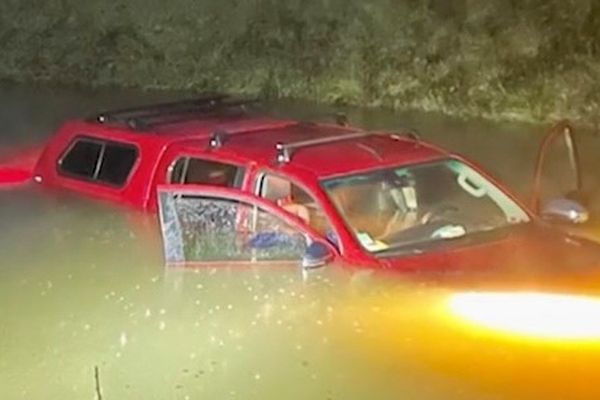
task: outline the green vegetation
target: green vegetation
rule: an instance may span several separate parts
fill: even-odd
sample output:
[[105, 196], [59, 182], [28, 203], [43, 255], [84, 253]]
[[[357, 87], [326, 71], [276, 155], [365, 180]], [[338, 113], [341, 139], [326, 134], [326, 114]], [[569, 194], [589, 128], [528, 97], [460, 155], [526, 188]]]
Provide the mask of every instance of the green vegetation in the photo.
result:
[[118, 0], [110, 2], [97, 0], [4, 0], [0, 5], [0, 78], [21, 81], [47, 81], [72, 84], [201, 90], [212, 89], [258, 94], [267, 97], [292, 97], [324, 102], [438, 111], [455, 115], [528, 120], [543, 120], [565, 117], [589, 121], [600, 112], [600, 3], [593, 0], [369, 0], [362, 1], [340, 0], [170, 0]]

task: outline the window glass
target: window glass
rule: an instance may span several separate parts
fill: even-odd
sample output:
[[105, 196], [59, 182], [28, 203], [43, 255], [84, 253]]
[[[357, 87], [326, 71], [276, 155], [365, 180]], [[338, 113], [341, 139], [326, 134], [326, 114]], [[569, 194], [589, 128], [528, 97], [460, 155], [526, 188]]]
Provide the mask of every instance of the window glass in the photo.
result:
[[163, 192], [160, 196], [160, 205], [161, 225], [167, 262], [226, 262], [241, 261], [245, 262], [266, 261], [296, 261], [301, 259], [306, 249], [308, 239], [304, 233], [291, 226], [276, 216], [254, 205], [234, 200]]
[[454, 239], [493, 231], [529, 221], [528, 215], [499, 188], [472, 168], [457, 160], [449, 160], [380, 170], [323, 181], [323, 186], [350, 228], [354, 231], [357, 239], [367, 250], [376, 253], [392, 252], [399, 249], [431, 245], [442, 242], [455, 243]]
[[137, 152], [135, 147], [107, 144], [104, 151], [102, 160], [97, 179], [100, 181], [111, 184], [120, 186], [125, 183], [134, 164], [137, 158]]
[[229, 187], [241, 187], [243, 182], [244, 173], [244, 169], [234, 165], [194, 158], [185, 157], [178, 160], [173, 166], [170, 181], [171, 183], [200, 184]]
[[126, 181], [134, 165], [137, 158], [137, 151], [134, 146], [114, 143], [106, 141], [85, 139], [79, 138], [71, 147], [67, 153], [59, 163], [59, 171], [64, 174], [118, 186], [122, 186]]
[[187, 167], [188, 161], [189, 163], [189, 158], [181, 158], [176, 161], [174, 165], [172, 165], [170, 175], [169, 182], [179, 184], [184, 182], [183, 180], [184, 172]]
[[59, 167], [62, 172], [80, 177], [89, 178], [93, 178], [102, 147], [102, 143], [80, 139], [72, 146], [68, 152], [62, 159]]
[[300, 217], [309, 225], [318, 232], [326, 236], [333, 232], [323, 210], [313, 197], [303, 189], [285, 178], [273, 175], [267, 174], [261, 180], [259, 192], [261, 196], [274, 202], [287, 211]]

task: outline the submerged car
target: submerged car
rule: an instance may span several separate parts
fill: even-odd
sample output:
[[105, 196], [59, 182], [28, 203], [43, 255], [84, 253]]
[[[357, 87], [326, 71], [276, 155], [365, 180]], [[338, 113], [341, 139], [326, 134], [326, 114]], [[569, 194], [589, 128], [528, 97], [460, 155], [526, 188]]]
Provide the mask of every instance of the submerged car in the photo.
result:
[[[167, 263], [175, 265], [201, 265], [247, 263], [300, 263], [306, 268], [315, 268], [333, 261], [351, 266], [418, 272], [465, 268], [487, 270], [524, 263], [561, 268], [600, 263], [600, 245], [557, 229], [554, 223], [582, 223], [588, 218], [586, 209], [572, 198], [542, 199], [542, 181], [537, 179], [531, 208], [526, 205], [480, 167], [461, 156], [424, 141], [410, 130], [395, 132], [361, 130], [340, 122], [332, 124], [268, 118], [245, 112], [250, 102], [224, 95], [206, 95], [196, 99], [103, 112], [88, 119], [66, 122], [45, 146], [8, 159], [0, 167], [0, 184], [7, 186], [31, 182], [53, 190], [66, 190], [97, 199], [158, 213]], [[571, 152], [575, 152], [569, 125], [558, 125], [547, 140], [564, 137]], [[544, 153], [540, 154], [537, 171], [544, 169]]]

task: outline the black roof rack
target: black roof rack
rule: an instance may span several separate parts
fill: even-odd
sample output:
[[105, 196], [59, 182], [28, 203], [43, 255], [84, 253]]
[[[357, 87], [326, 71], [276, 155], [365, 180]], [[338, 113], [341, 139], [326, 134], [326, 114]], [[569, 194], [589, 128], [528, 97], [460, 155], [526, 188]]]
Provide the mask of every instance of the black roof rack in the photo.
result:
[[402, 136], [407, 137], [418, 143], [420, 139], [417, 133], [412, 130], [408, 130], [400, 132], [389, 133], [377, 132], [359, 130], [357, 131], [351, 131], [343, 134], [299, 141], [288, 143], [277, 143], [276, 146], [277, 153], [276, 160], [279, 163], [286, 163], [290, 162], [294, 150], [342, 141], [344, 141], [371, 136], [386, 136], [394, 138], [398, 138]]
[[217, 130], [212, 133], [212, 134], [209, 141], [209, 147], [214, 149], [222, 147], [229, 133], [223, 130]]
[[103, 124], [123, 124], [132, 129], [141, 130], [150, 128], [155, 126], [176, 123], [191, 120], [223, 116], [235, 113], [242, 113], [246, 112], [246, 106], [257, 102], [257, 99], [246, 99], [234, 98], [227, 94], [209, 93], [196, 98], [172, 102], [153, 104], [107, 111], [98, 114], [92, 119]]

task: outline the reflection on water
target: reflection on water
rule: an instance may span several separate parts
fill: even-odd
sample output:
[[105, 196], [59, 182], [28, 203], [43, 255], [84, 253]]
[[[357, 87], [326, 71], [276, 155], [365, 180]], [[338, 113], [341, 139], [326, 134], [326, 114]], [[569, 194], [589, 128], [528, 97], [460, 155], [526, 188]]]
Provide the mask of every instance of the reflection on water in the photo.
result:
[[[184, 270], [165, 270], [155, 218], [71, 198], [40, 193], [31, 188], [12, 193], [0, 193], [0, 317], [0, 397], [36, 399], [95, 398], [97, 383], [104, 399], [130, 398], [159, 399], [237, 398], [244, 399], [283, 398], [312, 399], [417, 398], [422, 399], [595, 398], [600, 392], [594, 383], [599, 374], [600, 349], [593, 343], [543, 341], [497, 334], [462, 322], [448, 310], [452, 289], [413, 282], [399, 277], [381, 277], [332, 266], [305, 274], [295, 268], [231, 268]], [[61, 100], [65, 105], [81, 103], [82, 93]], [[479, 134], [470, 136], [475, 142], [481, 140]], [[464, 147], [475, 152], [472, 142]]]

